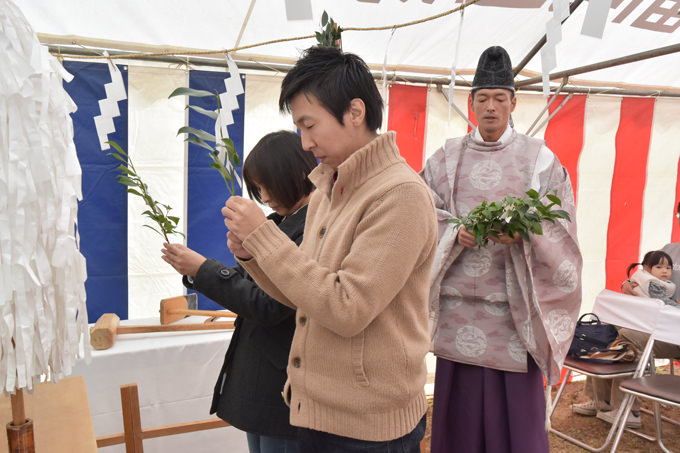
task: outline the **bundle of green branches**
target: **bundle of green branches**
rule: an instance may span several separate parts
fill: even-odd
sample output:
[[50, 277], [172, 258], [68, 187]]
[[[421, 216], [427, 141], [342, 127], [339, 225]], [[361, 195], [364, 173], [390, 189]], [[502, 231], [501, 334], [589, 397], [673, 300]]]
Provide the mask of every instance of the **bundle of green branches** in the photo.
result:
[[142, 180], [138, 174], [128, 154], [116, 143], [112, 141], [106, 142], [116, 150], [108, 154], [122, 162], [117, 168], [122, 173], [116, 176], [118, 182], [128, 187], [125, 192], [141, 197], [149, 209], [141, 213], [157, 224], [158, 229], [146, 224], [144, 226], [151, 229], [164, 237], [165, 241], [169, 243], [169, 235], [174, 234], [178, 234], [184, 237], [184, 234], [176, 230], [179, 221], [178, 217], [168, 215], [172, 208], [168, 205], [157, 202], [149, 193], [148, 186]]
[[476, 244], [480, 247], [487, 246], [490, 237], [499, 238], [501, 232], [513, 238], [517, 234], [526, 241], [530, 240], [529, 232], [540, 236], [543, 232], [541, 222], [546, 221], [553, 223], [560, 218], [571, 221], [569, 213], [561, 209], [552, 209], [556, 206], [561, 207], [561, 201], [555, 193], [549, 193], [544, 197], [549, 201], [548, 205], [543, 203], [537, 191], [532, 189], [526, 192], [527, 198], [521, 198], [510, 196], [504, 197], [501, 201], [491, 202], [484, 201], [465, 216], [449, 220], [448, 222], [465, 229], [474, 235]]
[[[240, 180], [237, 172], [237, 168], [240, 163], [240, 158], [231, 139], [222, 135], [221, 128], [219, 139], [213, 134], [204, 130], [188, 126], [184, 126], [178, 129], [177, 134], [187, 133], [187, 138], [184, 140], [199, 146], [209, 151], [208, 154], [212, 161], [209, 165], [216, 169], [225, 181], [228, 190], [231, 195], [235, 195], [235, 182]], [[169, 96], [169, 98], [180, 96], [202, 97], [215, 96], [217, 103], [217, 110], [210, 110], [194, 105], [188, 105], [185, 107], [210, 118], [214, 121], [218, 119], [221, 109], [221, 105], [219, 97], [219, 93], [205, 90], [199, 90], [185, 87], [181, 87], [174, 90]], [[223, 149], [223, 153], [219, 150]]]
[[314, 32], [318, 43], [318, 47], [332, 47], [341, 48], [340, 44], [342, 28], [337, 25], [332, 18], [330, 18], [324, 9], [321, 20], [321, 25], [322, 27], [320, 32]]

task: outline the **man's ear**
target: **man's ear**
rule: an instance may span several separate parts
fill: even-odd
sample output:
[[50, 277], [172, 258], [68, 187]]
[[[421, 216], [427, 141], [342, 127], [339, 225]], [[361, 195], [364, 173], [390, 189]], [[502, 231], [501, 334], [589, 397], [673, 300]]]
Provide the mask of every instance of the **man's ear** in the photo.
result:
[[511, 112], [514, 112], [516, 105], [517, 101], [517, 97], [516, 95], [512, 97], [511, 102]]
[[366, 109], [365, 105], [362, 99], [358, 98], [355, 98], [350, 101], [350, 105], [348, 110], [349, 118], [351, 122], [354, 126], [359, 126], [363, 123], [365, 123]]

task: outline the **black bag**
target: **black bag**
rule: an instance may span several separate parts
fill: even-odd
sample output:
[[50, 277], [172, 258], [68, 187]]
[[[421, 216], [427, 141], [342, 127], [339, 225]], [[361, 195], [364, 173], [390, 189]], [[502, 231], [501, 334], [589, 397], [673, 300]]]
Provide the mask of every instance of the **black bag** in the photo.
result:
[[[568, 352], [568, 355], [579, 358], [583, 358], [591, 353], [608, 351], [608, 345], [616, 339], [618, 334], [616, 327], [612, 325], [601, 323], [598, 317], [593, 313], [586, 313], [580, 317], [575, 328], [574, 337]], [[594, 319], [584, 320], [587, 315]]]

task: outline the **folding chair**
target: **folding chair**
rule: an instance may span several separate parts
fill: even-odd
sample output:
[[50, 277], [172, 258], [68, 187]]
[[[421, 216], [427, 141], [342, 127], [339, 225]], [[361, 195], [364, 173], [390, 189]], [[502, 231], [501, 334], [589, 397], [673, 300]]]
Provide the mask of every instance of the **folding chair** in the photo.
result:
[[[674, 375], [643, 375], [644, 369], [638, 368], [633, 377], [622, 382], [619, 387], [626, 395], [621, 405], [623, 409], [622, 419], [625, 420], [630, 412], [635, 397], [653, 401], [657, 443], [664, 452], [669, 452], [662, 440], [663, 431], [659, 404], [665, 404], [680, 407], [680, 376]], [[648, 359], [651, 355], [655, 340], [680, 345], [680, 308], [665, 306], [659, 310], [656, 326], [652, 333], [646, 346], [641, 361]], [[617, 449], [625, 425], [620, 425], [618, 429], [612, 448], [612, 453]]]
[[[665, 305], [660, 300], [625, 295], [604, 289], [596, 298], [593, 310], [603, 322], [646, 332], [652, 332], [656, 325], [659, 310]], [[564, 365], [567, 372], [551, 406], [550, 417], [554, 411], [560, 399], [569, 377], [573, 371], [595, 378], [610, 379], [631, 376], [640, 368], [645, 371], [649, 357], [636, 363], [632, 362], [626, 363], [599, 364], [577, 359], [572, 357], [566, 357]], [[620, 405], [615, 420], [607, 434], [606, 438], [601, 446], [590, 445], [553, 427], [551, 422], [550, 432], [588, 451], [597, 452], [604, 451], [612, 441], [619, 425], [626, 426], [622, 421], [627, 419], [622, 416], [624, 404]], [[596, 407], [598, 407], [597, 392], [593, 391]], [[644, 435], [638, 434], [650, 440], [655, 440]]]

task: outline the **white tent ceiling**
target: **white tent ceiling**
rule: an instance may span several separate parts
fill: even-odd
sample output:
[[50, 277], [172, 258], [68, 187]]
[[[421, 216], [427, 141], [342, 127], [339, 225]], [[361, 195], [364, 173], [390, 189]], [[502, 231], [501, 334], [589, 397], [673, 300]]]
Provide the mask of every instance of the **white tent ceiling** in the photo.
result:
[[[311, 35], [320, 29], [321, 16], [324, 10], [343, 28], [389, 27], [379, 31], [346, 30], [342, 37], [343, 50], [361, 55], [373, 68], [380, 69], [385, 61], [389, 70], [401, 73], [408, 71], [442, 78], [450, 74], [458, 46], [457, 74], [469, 81], [481, 51], [492, 45], [502, 45], [507, 49], [514, 64], [519, 63], [546, 33], [546, 25], [553, 16], [553, 2], [559, 11], [560, 2], [547, 0], [482, 0], [464, 9], [460, 45], [456, 46], [461, 26], [461, 13], [457, 12], [415, 25], [396, 29], [391, 40], [392, 26], [431, 17], [461, 6], [461, 0], [195, 0], [144, 0], [89, 1], [83, 0], [17, 0], [17, 4], [44, 42], [77, 43], [84, 46], [136, 49], [178, 47], [194, 49], [224, 50], [274, 40]], [[611, 3], [602, 39], [580, 34], [590, 3], [583, 1], [561, 27], [561, 38], [555, 47], [557, 67], [550, 72], [565, 70], [674, 45], [680, 43], [680, 0], [597, 0]], [[680, 93], [680, 51], [642, 61], [573, 76], [571, 83], [594, 86], [665, 89]], [[238, 50], [235, 55], [243, 60], [246, 55], [259, 61], [292, 62], [299, 56], [299, 51], [316, 43], [310, 38]], [[286, 6], [310, 4], [313, 18], [308, 20], [287, 20]], [[528, 63], [522, 76], [529, 77], [541, 75], [541, 56], [539, 52]], [[103, 40], [116, 42], [105, 46]]]

